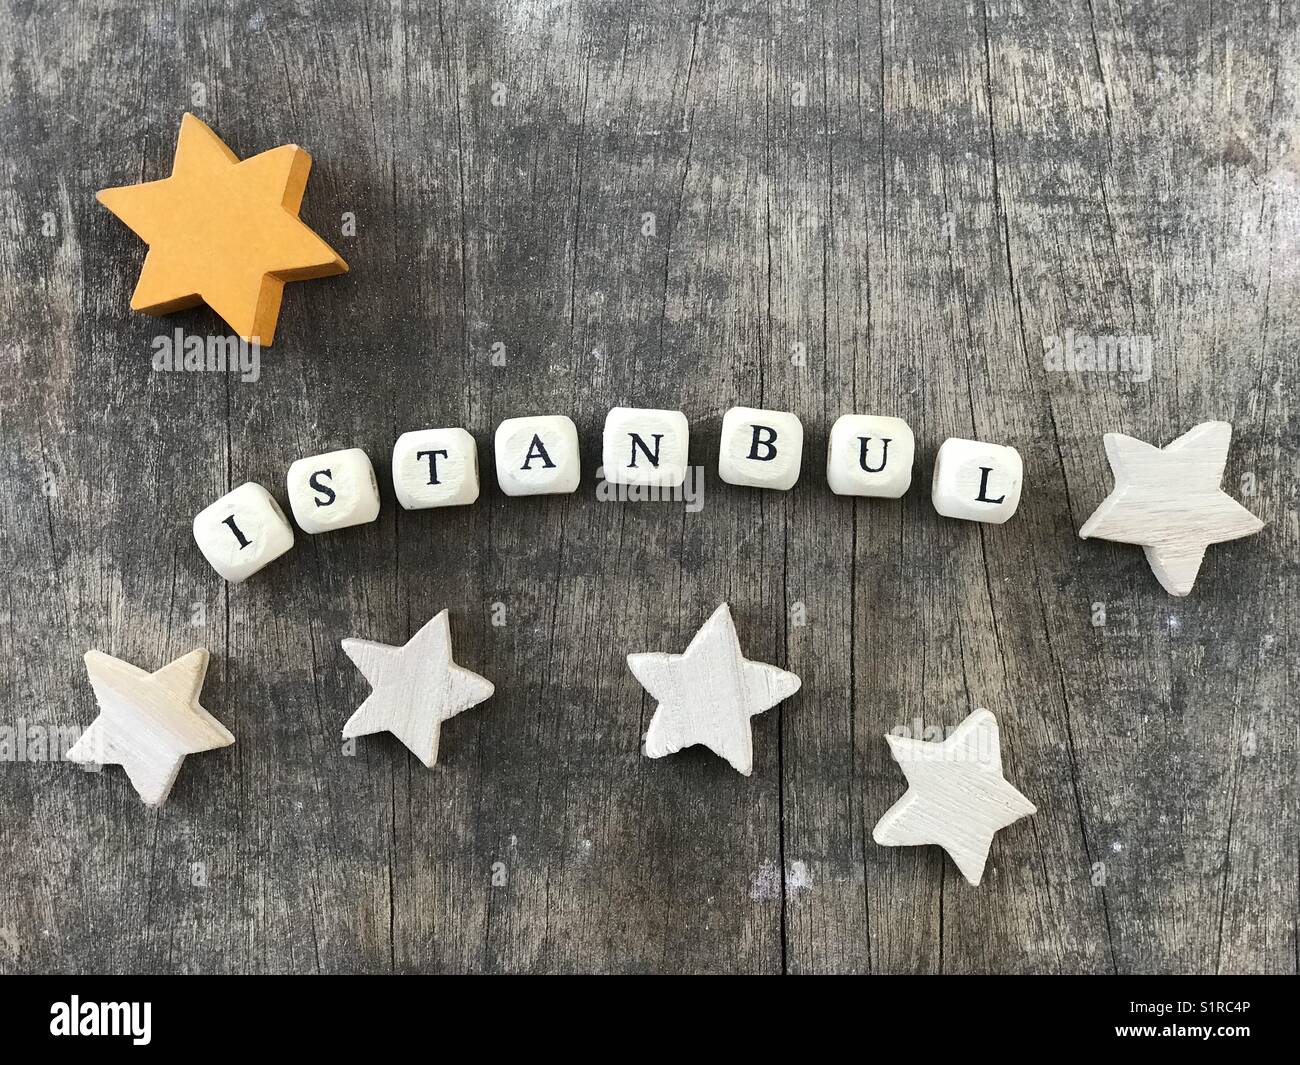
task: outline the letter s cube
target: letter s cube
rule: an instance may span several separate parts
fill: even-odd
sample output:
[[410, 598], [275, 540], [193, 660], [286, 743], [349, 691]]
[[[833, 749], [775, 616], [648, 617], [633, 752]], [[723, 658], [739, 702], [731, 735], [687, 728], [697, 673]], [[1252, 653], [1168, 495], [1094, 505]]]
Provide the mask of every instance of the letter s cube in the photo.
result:
[[290, 466], [287, 475], [287, 489], [294, 518], [305, 532], [315, 534], [375, 521], [380, 511], [380, 497], [374, 470], [366, 453], [361, 448], [350, 448], [300, 459]]

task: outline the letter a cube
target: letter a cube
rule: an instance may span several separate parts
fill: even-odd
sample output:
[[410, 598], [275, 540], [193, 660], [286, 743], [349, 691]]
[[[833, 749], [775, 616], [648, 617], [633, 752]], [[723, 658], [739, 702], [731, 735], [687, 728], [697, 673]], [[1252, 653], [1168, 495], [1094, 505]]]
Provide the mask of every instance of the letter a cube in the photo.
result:
[[506, 419], [497, 427], [494, 444], [497, 478], [502, 491], [509, 496], [573, 493], [580, 483], [580, 460], [577, 430], [572, 420], [564, 416], [535, 416]]

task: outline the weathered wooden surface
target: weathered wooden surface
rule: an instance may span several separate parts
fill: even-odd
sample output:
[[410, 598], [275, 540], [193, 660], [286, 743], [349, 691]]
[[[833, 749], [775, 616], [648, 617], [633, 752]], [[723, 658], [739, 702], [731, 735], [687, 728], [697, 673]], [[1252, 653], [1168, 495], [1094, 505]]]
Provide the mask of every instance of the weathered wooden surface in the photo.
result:
[[[237, 735], [235, 747], [190, 759], [160, 813], [143, 808], [122, 773], [31, 761], [0, 764], [0, 968], [8, 970], [361, 971], [1295, 971], [1297, 967], [1297, 345], [1300, 341], [1300, 54], [1296, 5], [1181, 3], [445, 3], [436, 6], [7, 4], [0, 16], [2, 434], [0, 680], [5, 724], [85, 726], [96, 713], [80, 658], [92, 646], [152, 670], [201, 643], [214, 655], [202, 701]], [[149, 369], [156, 334], [220, 328], [206, 311], [153, 320], [127, 310], [144, 248], [92, 198], [96, 188], [165, 175], [185, 109], [202, 116], [241, 155], [296, 141], [316, 158], [302, 214], [351, 264], [346, 277], [291, 286], [259, 381]], [[1269, 523], [1260, 536], [1212, 548], [1190, 599], [1166, 596], [1136, 548], [1076, 539], [1078, 527], [1111, 487], [1101, 435], [1113, 429], [1159, 443], [1214, 417], [1235, 424], [1227, 488]], [[970, 889], [938, 848], [877, 848], [869, 830], [906, 786], [880, 734], [916, 719], [951, 727], [978, 705], [999, 715], [1007, 775], [1040, 809], [996, 839], [982, 888]], [[628, 650], [680, 648], [721, 600], [730, 601], [747, 655], [797, 671], [802, 692], [754, 721], [756, 768], [747, 780], [701, 749], [652, 762], [637, 753], [651, 706], [623, 662]], [[278, 493], [295, 457], [362, 445], [379, 468], [386, 501], [378, 523], [311, 538], [245, 585], [228, 589], [206, 566], [188, 534], [196, 510], [249, 477]], [[400, 644], [441, 607], [451, 608], [458, 660], [496, 683], [494, 699], [449, 723], [435, 771], [385, 737], [343, 755], [338, 731], [367, 690], [338, 645], [347, 635]], [[685, 410], [696, 462], [709, 467], [704, 506], [599, 503], [591, 487], [605, 411], [622, 403]], [[1027, 463], [1021, 511], [1003, 527], [940, 520], [927, 499], [934, 449], [949, 434], [1014, 444]], [[835, 497], [823, 479], [826, 430], [849, 410], [902, 416], [917, 432], [917, 483], [900, 502]], [[503, 498], [488, 459], [495, 424], [523, 413], [569, 413], [583, 434], [585, 484], [574, 497]], [[484, 497], [469, 508], [399, 513], [385, 465], [405, 429], [467, 425], [484, 455]], [[721, 413], [734, 403], [796, 411], [808, 427], [804, 477], [789, 494], [722, 486], [714, 468]], [[1150, 379], [1044, 369], [1044, 337], [1152, 336]]]

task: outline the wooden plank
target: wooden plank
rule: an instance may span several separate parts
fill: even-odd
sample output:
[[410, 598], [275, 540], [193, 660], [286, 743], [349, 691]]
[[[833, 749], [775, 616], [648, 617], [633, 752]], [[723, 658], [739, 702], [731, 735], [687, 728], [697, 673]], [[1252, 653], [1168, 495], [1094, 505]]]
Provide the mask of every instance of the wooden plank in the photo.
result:
[[[14, 148], [0, 160], [0, 410], [1, 726], [85, 726], [96, 711], [80, 658], [92, 646], [151, 671], [203, 643], [213, 655], [201, 701], [238, 741], [186, 764], [165, 807], [146, 811], [121, 773], [29, 760], [0, 768], [0, 971], [1298, 971], [1297, 615], [1295, 214], [1300, 83], [1294, 6], [1152, 12], [1138, 2], [734, 5], [448, 1], [428, 10], [320, 4], [309, 21], [279, 10], [0, 10], [0, 115]], [[143, 248], [92, 196], [97, 189], [166, 175], [182, 111], [198, 114], [241, 156], [294, 141], [314, 156], [301, 216], [350, 263], [349, 275], [291, 286], [258, 378], [150, 370], [152, 339], [177, 327], [206, 337], [219, 323], [202, 310], [154, 320], [126, 310]], [[1234, 424], [1225, 489], [1268, 523], [1258, 536], [1213, 548], [1188, 598], [1166, 596], [1136, 549], [1076, 537], [1111, 485], [1101, 437], [1112, 430], [1160, 443], [1213, 418]], [[977, 890], [934, 848], [878, 848], [870, 830], [905, 786], [882, 734], [953, 726], [980, 705], [998, 715], [1006, 774], [1039, 811], [998, 834]], [[699, 748], [651, 761], [638, 750], [653, 706], [624, 663], [628, 651], [682, 648], [721, 601], [730, 602], [745, 655], [798, 673], [801, 692], [754, 720], [754, 776], [745, 779]], [[312, 537], [242, 586], [226, 587], [201, 558], [187, 531], [198, 509], [249, 478], [278, 495], [294, 458], [355, 445], [374, 461], [384, 501], [377, 523]], [[460, 663], [495, 683], [494, 698], [450, 723], [432, 771], [387, 736], [345, 748], [339, 730], [368, 690], [339, 647], [349, 635], [397, 645], [446, 607]], [[600, 502], [592, 489], [605, 413], [616, 404], [682, 410], [691, 419], [691, 462], [706, 469], [702, 511], [674, 503]], [[948, 435], [1014, 445], [1025, 458], [1024, 499], [1006, 526], [980, 526], [936, 516], [927, 493], [935, 449]], [[834, 496], [822, 474], [829, 425], [849, 411], [904, 417], [917, 435], [914, 488], [898, 501]], [[400, 432], [463, 425], [479, 443], [483, 494], [475, 506], [400, 512], [387, 463]], [[566, 414], [578, 424], [585, 478], [574, 496], [503, 497], [490, 458], [496, 424], [522, 414]], [[715, 476], [720, 419], [732, 404], [794, 411], [805, 424], [804, 475], [789, 493], [731, 487]], [[1149, 352], [1149, 374], [1048, 368], [1052, 337], [1074, 350]]]

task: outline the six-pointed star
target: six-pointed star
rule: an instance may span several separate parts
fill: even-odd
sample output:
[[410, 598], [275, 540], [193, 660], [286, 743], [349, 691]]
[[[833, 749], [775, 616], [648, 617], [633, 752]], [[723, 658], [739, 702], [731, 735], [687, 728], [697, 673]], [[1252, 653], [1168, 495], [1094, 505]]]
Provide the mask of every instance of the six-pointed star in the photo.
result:
[[1230, 423], [1218, 421], [1199, 424], [1162, 449], [1117, 432], [1104, 435], [1104, 445], [1115, 479], [1114, 489], [1079, 530], [1080, 538], [1096, 537], [1118, 542], [1142, 545], [1152, 570], [1164, 588], [1173, 595], [1184, 596], [1191, 592], [1208, 545], [1257, 533], [1265, 523], [1221, 490], [1232, 431]]
[[1035, 806], [1003, 777], [998, 726], [995, 716], [987, 709], [976, 709], [942, 743], [885, 735], [893, 756], [902, 769], [910, 787], [884, 815], [873, 829], [873, 840], [882, 846], [907, 846], [937, 844], [949, 853], [968, 883], [979, 885], [995, 832], [1036, 811]]
[[341, 645], [372, 686], [372, 693], [345, 724], [342, 735], [346, 739], [388, 730], [406, 745], [428, 768], [436, 763], [442, 722], [492, 696], [495, 686], [484, 678], [453, 663], [448, 610], [443, 610], [427, 623], [402, 647], [356, 639], [345, 639]]
[[729, 608], [724, 602], [704, 624], [683, 654], [645, 653], [628, 655], [628, 664], [636, 679], [659, 702], [646, 735], [645, 754], [656, 759], [695, 744], [704, 744], [746, 776], [752, 774], [753, 750], [750, 719], [798, 691], [801, 680], [794, 674], [766, 664], [749, 661], [743, 657]]
[[335, 275], [348, 270], [342, 258], [298, 218], [311, 163], [310, 154], [295, 145], [285, 145], [241, 161], [205, 123], [187, 112], [183, 117], [170, 178], [100, 191], [96, 198], [150, 246], [131, 303], [132, 309], [158, 315], [206, 303], [244, 340], [272, 344], [285, 282]]
[[234, 744], [234, 736], [198, 703], [208, 662], [208, 652], [200, 647], [152, 673], [98, 651], [90, 651], [84, 656], [89, 678], [101, 712], [67, 754], [69, 760], [82, 763], [121, 764], [143, 801], [150, 806], [162, 803], [170, 792], [186, 755]]

